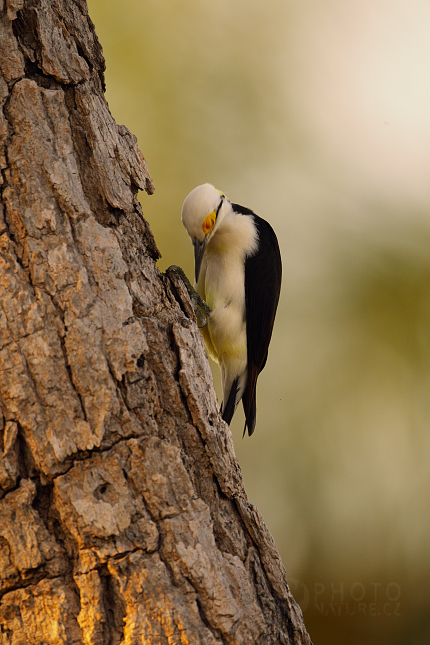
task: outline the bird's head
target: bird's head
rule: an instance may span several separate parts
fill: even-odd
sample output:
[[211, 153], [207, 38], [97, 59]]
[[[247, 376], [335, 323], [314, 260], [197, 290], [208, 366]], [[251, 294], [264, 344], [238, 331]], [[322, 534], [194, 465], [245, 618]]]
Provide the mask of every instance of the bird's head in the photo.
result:
[[185, 199], [182, 210], [182, 221], [189, 235], [194, 246], [195, 256], [195, 279], [197, 283], [204, 253], [208, 243], [216, 232], [225, 214], [223, 205], [229, 203], [224, 194], [217, 190], [211, 184], [207, 183], [194, 188]]

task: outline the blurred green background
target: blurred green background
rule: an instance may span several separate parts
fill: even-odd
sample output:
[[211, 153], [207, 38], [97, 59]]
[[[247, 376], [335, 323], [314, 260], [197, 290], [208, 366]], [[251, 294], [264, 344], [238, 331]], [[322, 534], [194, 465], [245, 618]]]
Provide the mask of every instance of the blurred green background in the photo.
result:
[[[136, 134], [157, 188], [154, 196], [141, 195], [143, 209], [161, 251], [160, 270], [177, 263], [193, 276], [193, 251], [180, 219], [183, 198], [198, 184], [209, 181], [235, 201], [249, 207], [271, 222], [280, 241], [284, 271], [283, 289], [268, 363], [259, 380], [256, 435], [242, 440], [243, 414], [239, 409], [231, 427], [249, 498], [260, 508], [280, 550], [293, 592], [303, 608], [305, 621], [315, 644], [384, 645], [420, 645], [430, 643], [430, 209], [430, 4], [422, 0], [223, 0], [121, 0], [89, 0], [89, 9], [107, 60], [107, 98], [114, 118]], [[214, 380], [219, 394], [219, 375], [215, 365]]]

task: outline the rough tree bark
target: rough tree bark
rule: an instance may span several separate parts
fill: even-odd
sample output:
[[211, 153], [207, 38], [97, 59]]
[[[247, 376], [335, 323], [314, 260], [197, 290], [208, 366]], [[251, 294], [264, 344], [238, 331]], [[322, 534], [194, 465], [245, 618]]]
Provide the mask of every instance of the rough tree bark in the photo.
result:
[[156, 266], [158, 251], [136, 196], [139, 189], [151, 193], [154, 186], [133, 134], [113, 121], [103, 95], [104, 58], [83, 0], [7, 0], [1, 3], [0, 155], [2, 204], [0, 226], [0, 643], [5, 644], [195, 644], [310, 643], [300, 612], [290, 593], [279, 554], [257, 510], [247, 501], [229, 430], [220, 417], [204, 348], [186, 292], [175, 276], [161, 275]]

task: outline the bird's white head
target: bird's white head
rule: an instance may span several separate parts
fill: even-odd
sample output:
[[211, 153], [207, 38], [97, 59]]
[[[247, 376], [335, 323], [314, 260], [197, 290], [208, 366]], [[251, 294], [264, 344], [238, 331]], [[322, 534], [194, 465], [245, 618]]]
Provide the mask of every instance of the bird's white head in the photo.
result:
[[182, 221], [190, 237], [195, 249], [195, 273], [197, 282], [204, 252], [209, 241], [215, 233], [224, 216], [224, 212], [223, 205], [229, 203], [224, 194], [219, 191], [211, 184], [206, 183], [193, 189], [185, 199], [182, 210]]
[[196, 239], [202, 242], [205, 237], [211, 237], [216, 226], [222, 203], [227, 198], [210, 183], [206, 183], [197, 187], [191, 191], [184, 201], [182, 211], [182, 221], [192, 241]]

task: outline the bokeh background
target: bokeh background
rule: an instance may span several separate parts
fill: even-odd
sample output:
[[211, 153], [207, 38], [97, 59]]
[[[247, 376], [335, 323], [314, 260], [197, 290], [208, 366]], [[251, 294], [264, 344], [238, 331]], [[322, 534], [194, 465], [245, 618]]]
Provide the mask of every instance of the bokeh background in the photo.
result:
[[[231, 427], [249, 498], [259, 507], [279, 547], [293, 592], [304, 610], [304, 619], [315, 644], [384, 645], [422, 645], [430, 643], [430, 7], [428, 0], [121, 0], [89, 0], [89, 9], [107, 60], [107, 98], [114, 118], [136, 134], [157, 188], [154, 196], [141, 195], [143, 209], [161, 251], [160, 270], [177, 263], [193, 276], [193, 250], [180, 220], [182, 201], [193, 187], [209, 180], [234, 201], [249, 207], [271, 222], [280, 241], [284, 271], [283, 289], [268, 363], [259, 380], [256, 435], [242, 440], [243, 414], [239, 409]], [[219, 393], [219, 374], [215, 366], [214, 379]]]

